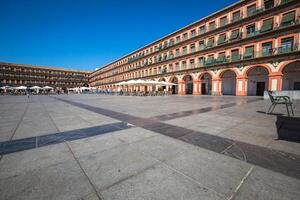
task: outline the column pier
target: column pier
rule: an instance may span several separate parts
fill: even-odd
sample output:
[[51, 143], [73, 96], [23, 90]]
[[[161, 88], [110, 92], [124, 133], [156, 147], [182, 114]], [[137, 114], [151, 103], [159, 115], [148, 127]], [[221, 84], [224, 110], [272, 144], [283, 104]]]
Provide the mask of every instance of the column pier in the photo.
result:
[[248, 78], [246, 77], [236, 77], [236, 96], [247, 96], [247, 88]]

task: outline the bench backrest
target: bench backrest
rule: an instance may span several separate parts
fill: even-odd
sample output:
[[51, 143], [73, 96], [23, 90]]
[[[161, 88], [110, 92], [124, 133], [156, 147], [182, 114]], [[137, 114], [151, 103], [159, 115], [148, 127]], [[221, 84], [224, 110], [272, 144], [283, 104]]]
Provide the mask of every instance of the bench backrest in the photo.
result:
[[267, 91], [269, 97], [272, 103], [274, 102], [274, 98], [273, 93], [272, 91]]

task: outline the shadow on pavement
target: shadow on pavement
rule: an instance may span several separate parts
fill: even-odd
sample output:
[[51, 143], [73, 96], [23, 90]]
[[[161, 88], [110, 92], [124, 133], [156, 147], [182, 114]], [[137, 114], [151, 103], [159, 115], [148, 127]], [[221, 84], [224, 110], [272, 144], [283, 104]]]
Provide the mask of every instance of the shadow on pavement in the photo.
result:
[[277, 119], [276, 123], [278, 138], [279, 140], [283, 140], [300, 143], [300, 117], [292, 117], [277, 115]]

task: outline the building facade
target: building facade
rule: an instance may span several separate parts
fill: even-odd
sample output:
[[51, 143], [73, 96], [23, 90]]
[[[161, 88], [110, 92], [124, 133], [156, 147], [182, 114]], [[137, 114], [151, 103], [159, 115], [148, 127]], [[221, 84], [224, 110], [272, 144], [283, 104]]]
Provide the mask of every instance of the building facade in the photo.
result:
[[0, 62], [0, 85], [3, 86], [9, 85], [10, 86], [42, 86], [40, 87], [46, 86], [50, 86], [56, 89], [61, 89], [65, 90], [67, 88], [84, 86], [88, 86], [88, 80], [90, 72], [81, 71], [77, 70], [73, 70], [58, 68], [45, 67], [19, 64], [7, 63]]
[[[160, 80], [178, 84], [167, 88], [171, 93], [182, 95], [188, 94], [199, 95], [203, 94], [244, 96], [249, 95], [262, 95], [264, 90], [300, 90], [300, 1], [294, 0], [243, 0], [168, 35], [127, 55], [91, 73], [90, 78], [90, 85], [103, 89], [117, 90], [119, 82], [133, 79]], [[123, 90], [152, 90], [152, 87], [124, 87]]]

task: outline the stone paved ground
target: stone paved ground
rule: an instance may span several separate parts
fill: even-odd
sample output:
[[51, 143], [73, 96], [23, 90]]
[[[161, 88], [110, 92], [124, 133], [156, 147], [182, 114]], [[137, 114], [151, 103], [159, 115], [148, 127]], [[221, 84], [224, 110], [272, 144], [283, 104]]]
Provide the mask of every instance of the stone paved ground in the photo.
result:
[[60, 96], [33, 96], [29, 99], [21, 96], [0, 96], [0, 199], [6, 200], [49, 199], [118, 200], [178, 199], [182, 200], [197, 199], [239, 199], [244, 200], [263, 199], [283, 200], [300, 199], [300, 143], [295, 138], [276, 140], [278, 132], [299, 135], [300, 102], [295, 102], [295, 118], [286, 118], [286, 110], [283, 106], [276, 107], [274, 116], [264, 114], [270, 102], [253, 97], [211, 97], [207, 96], [197, 97], [190, 96], [148, 97], [130, 97], [87, 95], [62, 95]]

